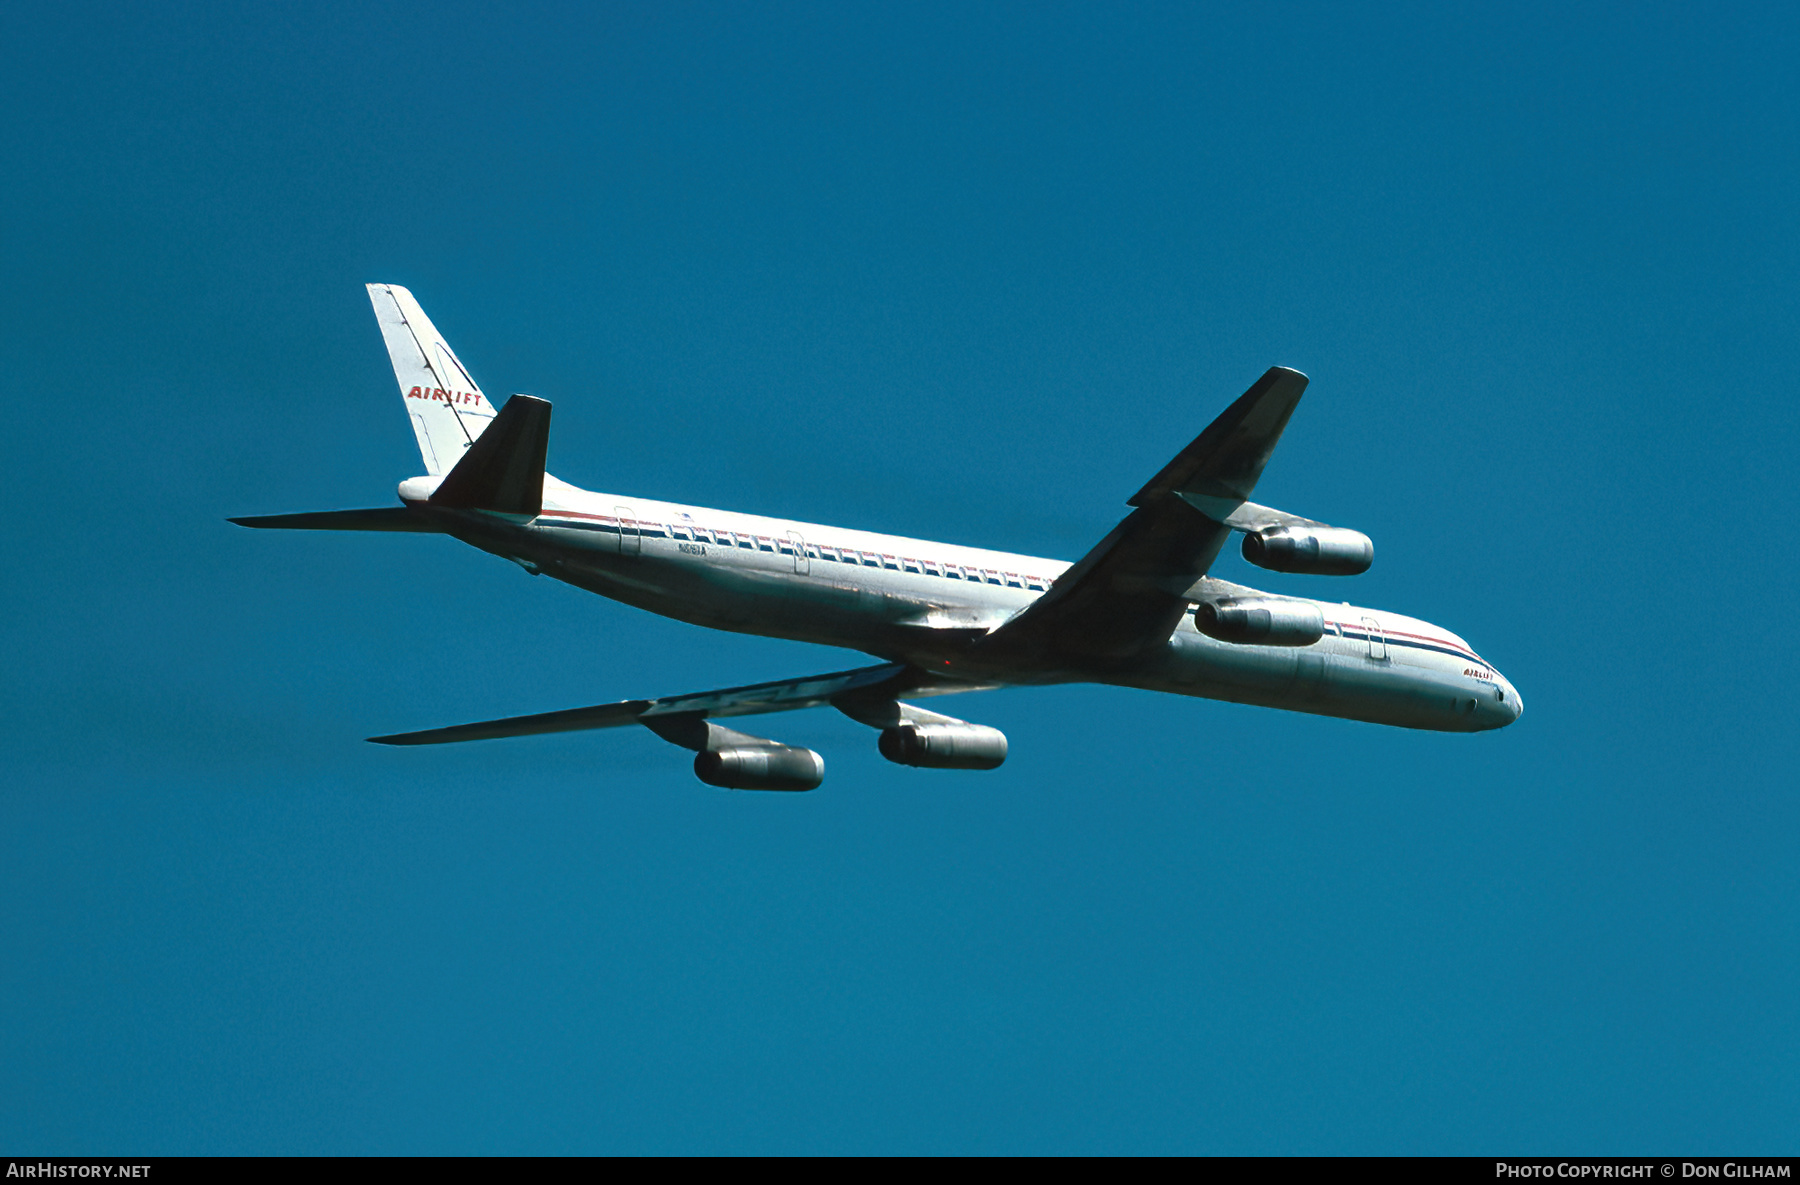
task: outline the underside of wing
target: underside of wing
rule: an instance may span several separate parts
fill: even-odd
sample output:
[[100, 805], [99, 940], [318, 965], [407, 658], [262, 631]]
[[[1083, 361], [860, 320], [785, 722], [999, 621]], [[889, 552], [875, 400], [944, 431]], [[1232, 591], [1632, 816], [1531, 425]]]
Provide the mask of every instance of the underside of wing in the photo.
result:
[[905, 664], [887, 664], [848, 671], [654, 699], [643, 699], [369, 738], [376, 743], [391, 745], [434, 744], [618, 727], [641, 723], [664, 736], [668, 723], [799, 710], [853, 700], [930, 696], [986, 689], [993, 686], [938, 679]]
[[512, 717], [420, 731], [367, 738], [373, 743], [401, 746], [435, 744], [617, 727], [637, 722], [639, 716], [651, 701], [635, 700], [589, 707]]
[[1268, 371], [1128, 502], [1137, 508], [1040, 598], [982, 643], [983, 648], [1021, 660], [1125, 660], [1166, 642], [1188, 607], [1186, 592], [1203, 577], [1239, 521], [1256, 512], [1292, 519], [1246, 502], [1307, 385], [1307, 378], [1295, 370], [1277, 367]]

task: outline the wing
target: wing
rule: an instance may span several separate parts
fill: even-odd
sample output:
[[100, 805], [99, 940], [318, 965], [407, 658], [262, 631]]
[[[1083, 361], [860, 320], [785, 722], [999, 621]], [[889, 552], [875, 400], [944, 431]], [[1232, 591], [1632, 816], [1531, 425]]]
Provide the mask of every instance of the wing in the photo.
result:
[[1243, 529], [1268, 517], [1293, 518], [1246, 502], [1309, 381], [1296, 370], [1273, 367], [1128, 501], [1135, 510], [1036, 601], [982, 642], [981, 648], [1018, 659], [1127, 659], [1166, 642], [1188, 606], [1187, 592], [1203, 577], [1233, 529]]
[[997, 685], [941, 680], [905, 664], [886, 664], [849, 671], [655, 699], [636, 700], [369, 738], [376, 743], [391, 745], [435, 744], [645, 724], [661, 735], [667, 730], [657, 726], [705, 719], [790, 711], [826, 705], [846, 696], [852, 702], [905, 695], [917, 697], [990, 689]]

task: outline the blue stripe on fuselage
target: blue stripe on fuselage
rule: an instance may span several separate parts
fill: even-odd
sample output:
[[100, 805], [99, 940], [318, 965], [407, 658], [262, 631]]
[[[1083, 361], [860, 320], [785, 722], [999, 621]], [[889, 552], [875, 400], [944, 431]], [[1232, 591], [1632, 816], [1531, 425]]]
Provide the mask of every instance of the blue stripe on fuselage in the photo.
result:
[[[1447, 645], [1382, 632], [1376, 636], [1387, 646], [1402, 646], [1475, 662], [1491, 670], [1492, 666], [1480, 657]], [[877, 559], [874, 564], [864, 565], [861, 550], [814, 544], [806, 552], [806, 558], [824, 562], [887, 568]], [[735, 550], [761, 551], [753, 537], [705, 528], [689, 527], [688, 532], [704, 531], [711, 539], [694, 541]], [[572, 529], [619, 536], [622, 527], [616, 522], [551, 518], [546, 514], [537, 521], [562, 529]], [[664, 524], [647, 520], [636, 520], [635, 534], [641, 537], [682, 539]], [[1370, 641], [1370, 633], [1366, 629], [1356, 630], [1339, 623], [1338, 635], [1347, 640]], [[947, 565], [933, 561], [943, 572], [919, 571], [913, 574], [970, 582], [970, 578], [951, 574]], [[771, 536], [775, 554], [794, 555], [791, 539]], [[1028, 591], [1043, 591], [1043, 578], [1028, 578]], [[720, 534], [728, 534], [738, 541], [734, 544], [716, 542]], [[826, 556], [824, 550], [838, 552], [839, 556]], [[974, 578], [973, 583], [988, 583]]]

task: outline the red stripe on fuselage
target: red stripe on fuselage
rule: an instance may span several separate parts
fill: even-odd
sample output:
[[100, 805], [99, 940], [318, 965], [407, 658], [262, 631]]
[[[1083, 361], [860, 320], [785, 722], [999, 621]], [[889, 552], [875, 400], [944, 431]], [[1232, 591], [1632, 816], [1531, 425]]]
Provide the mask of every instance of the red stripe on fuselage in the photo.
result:
[[[1463, 644], [1447, 639], [1378, 627], [1382, 634], [1389, 637], [1407, 638], [1442, 646], [1453, 650], [1486, 666], [1491, 666]], [[1328, 621], [1327, 624], [1338, 628], [1341, 632], [1345, 630], [1353, 629], [1366, 636], [1368, 632], [1367, 626], [1360, 623]]]
[[[1381, 632], [1388, 637], [1412, 639], [1445, 647], [1484, 666], [1491, 667], [1487, 662], [1464, 645], [1445, 638], [1394, 630], [1381, 627]], [[615, 524], [622, 521], [616, 517], [560, 509], [540, 516], [544, 518], [560, 517]], [[1326, 623], [1337, 628], [1341, 634], [1346, 630], [1353, 628], [1366, 636], [1368, 628], [1360, 623], [1330, 621]], [[717, 535], [719, 531], [694, 523], [693, 528]], [[815, 545], [842, 552], [843, 548], [820, 544]], [[1046, 585], [1052, 582], [1045, 578], [1030, 578]], [[935, 566], [944, 566], [936, 561], [928, 561]], [[894, 557], [882, 556], [889, 559]]]

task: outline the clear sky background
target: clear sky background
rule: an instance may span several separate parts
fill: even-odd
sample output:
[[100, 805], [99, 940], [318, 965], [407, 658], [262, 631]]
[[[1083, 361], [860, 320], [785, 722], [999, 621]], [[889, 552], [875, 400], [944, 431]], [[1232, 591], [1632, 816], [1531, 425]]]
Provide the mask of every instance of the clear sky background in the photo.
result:
[[[899, 5], [361, 5], [10, 5], [0, 10], [0, 379], [10, 423], [0, 526], [0, 1148], [42, 1152], [1793, 1152], [1800, 1129], [1800, 805], [1795, 801], [1796, 307], [1800, 20], [1791, 6]], [[1313, 378], [1257, 497], [1374, 536], [1374, 570], [1350, 582], [1259, 573], [1228, 552], [1220, 576], [1422, 616], [1464, 635], [1521, 688], [1527, 714], [1502, 733], [1442, 736], [1094, 686], [987, 693], [956, 709], [1012, 738], [1002, 771], [944, 774], [889, 766], [868, 731], [828, 711], [779, 718], [769, 731], [827, 755], [829, 779], [812, 795], [727, 794], [696, 783], [687, 754], [638, 729], [409, 751], [365, 745], [370, 734], [843, 668], [856, 654], [697, 630], [574, 591], [442, 538], [249, 533], [225, 516], [385, 504], [421, 466], [362, 284], [409, 285], [489, 393], [554, 400], [551, 471], [582, 486], [1074, 559], [1123, 515], [1124, 499], [1272, 363]]]

